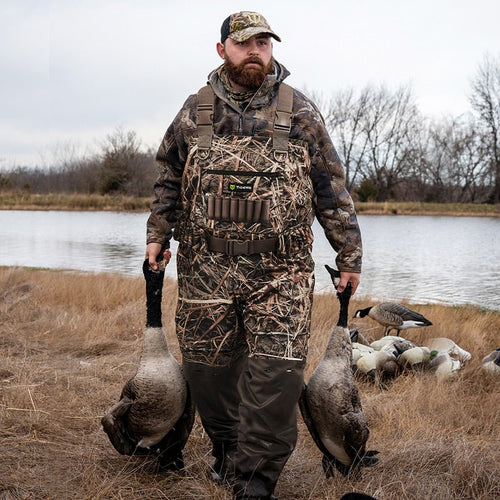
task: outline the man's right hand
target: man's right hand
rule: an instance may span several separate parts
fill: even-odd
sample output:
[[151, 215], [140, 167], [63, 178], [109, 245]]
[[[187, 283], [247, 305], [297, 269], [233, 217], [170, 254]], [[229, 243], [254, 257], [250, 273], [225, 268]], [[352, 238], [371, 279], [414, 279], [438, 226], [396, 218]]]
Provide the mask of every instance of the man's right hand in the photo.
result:
[[[146, 248], [146, 252], [145, 259], [147, 259], [151, 268], [156, 271], [159, 267], [158, 265], [157, 258], [161, 251], [162, 247], [161, 243], [149, 243]], [[163, 257], [165, 261], [165, 266], [168, 264], [171, 258], [171, 253], [169, 249], [165, 249], [163, 253]]]

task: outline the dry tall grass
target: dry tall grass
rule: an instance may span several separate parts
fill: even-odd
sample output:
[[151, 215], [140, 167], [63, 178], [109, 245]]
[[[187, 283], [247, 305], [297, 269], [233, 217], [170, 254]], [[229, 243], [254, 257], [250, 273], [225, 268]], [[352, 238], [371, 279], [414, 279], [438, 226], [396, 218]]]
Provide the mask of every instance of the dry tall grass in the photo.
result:
[[[213, 484], [206, 475], [211, 459], [209, 441], [197, 419], [185, 451], [186, 475], [157, 474], [154, 461], [143, 457], [125, 457], [116, 453], [100, 426], [100, 418], [108, 407], [117, 400], [124, 382], [134, 373], [140, 354], [145, 308], [143, 279], [109, 274], [96, 275], [10, 268], [2, 268], [0, 274], [0, 499], [220, 499], [230, 499], [230, 492]], [[380, 450], [380, 462], [376, 467], [364, 470], [360, 479], [351, 481], [341, 477], [326, 480], [321, 472], [320, 456], [299, 416], [299, 442], [279, 481], [276, 492], [280, 499], [337, 499], [346, 491], [364, 491], [380, 499], [500, 499], [500, 382], [485, 378], [480, 371], [480, 358], [500, 344], [500, 314], [471, 308], [452, 308], [435, 305], [413, 306], [434, 322], [434, 326], [408, 332], [407, 337], [418, 342], [433, 336], [447, 336], [472, 353], [473, 358], [455, 381], [438, 384], [433, 374], [403, 375], [385, 390], [361, 381], [358, 386], [371, 429], [369, 447]], [[319, 360], [339, 308], [333, 295], [316, 295], [307, 377]], [[168, 281], [164, 290], [164, 324], [173, 354], [179, 359], [172, 314], [175, 302], [175, 282]], [[370, 318], [350, 321], [372, 339], [380, 337], [382, 330]], [[369, 305], [368, 301], [352, 300], [352, 310]]]

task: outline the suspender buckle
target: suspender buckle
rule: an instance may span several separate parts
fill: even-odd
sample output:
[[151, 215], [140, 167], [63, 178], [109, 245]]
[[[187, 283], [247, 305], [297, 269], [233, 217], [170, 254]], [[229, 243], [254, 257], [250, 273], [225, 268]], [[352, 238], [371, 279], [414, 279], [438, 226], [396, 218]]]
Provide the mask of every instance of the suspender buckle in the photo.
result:
[[197, 153], [197, 157], [202, 160], [204, 160], [208, 158], [210, 154], [210, 149], [208, 148], [203, 148], [198, 147]]
[[287, 151], [283, 151], [273, 150], [273, 156], [274, 160], [281, 163], [281, 162], [285, 162], [288, 157], [288, 153]]
[[225, 254], [235, 256], [239, 255], [246, 255], [251, 253], [249, 247], [249, 241], [242, 241], [231, 239], [225, 239], [225, 247], [226, 245]]

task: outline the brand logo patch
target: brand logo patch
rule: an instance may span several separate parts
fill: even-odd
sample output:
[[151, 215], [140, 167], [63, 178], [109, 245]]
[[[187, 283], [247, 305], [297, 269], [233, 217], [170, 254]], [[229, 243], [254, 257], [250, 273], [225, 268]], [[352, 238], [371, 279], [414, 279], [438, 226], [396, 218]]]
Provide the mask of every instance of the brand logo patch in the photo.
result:
[[248, 13], [247, 16], [250, 21], [254, 24], [259, 24], [260, 22], [260, 15], [256, 13]]
[[248, 192], [252, 191], [254, 185], [250, 184], [243, 184], [229, 183], [227, 187], [226, 191], [231, 192]]

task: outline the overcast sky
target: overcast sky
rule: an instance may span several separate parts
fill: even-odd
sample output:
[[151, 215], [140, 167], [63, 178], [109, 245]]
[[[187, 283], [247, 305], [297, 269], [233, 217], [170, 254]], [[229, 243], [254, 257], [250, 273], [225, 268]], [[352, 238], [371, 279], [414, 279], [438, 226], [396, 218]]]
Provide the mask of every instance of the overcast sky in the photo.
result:
[[135, 131], [144, 145], [156, 148], [165, 130], [188, 95], [195, 92], [205, 83], [207, 74], [221, 62], [215, 50], [224, 18], [238, 10], [254, 10], [263, 14], [283, 43], [274, 42], [274, 56], [292, 72], [287, 82], [296, 87], [328, 95], [348, 87], [359, 89], [368, 84], [386, 84], [390, 89], [410, 84], [423, 115], [439, 118], [448, 114], [455, 116], [469, 111], [470, 80], [487, 53], [496, 57], [500, 54], [500, 0], [276, 0], [272, 1], [146, 0], [0, 0], [0, 169], [25, 165], [46, 165], [72, 148], [81, 154], [98, 149], [100, 143], [118, 127]]

